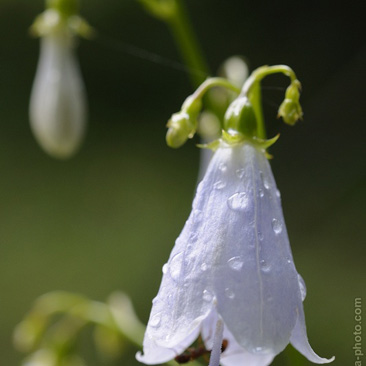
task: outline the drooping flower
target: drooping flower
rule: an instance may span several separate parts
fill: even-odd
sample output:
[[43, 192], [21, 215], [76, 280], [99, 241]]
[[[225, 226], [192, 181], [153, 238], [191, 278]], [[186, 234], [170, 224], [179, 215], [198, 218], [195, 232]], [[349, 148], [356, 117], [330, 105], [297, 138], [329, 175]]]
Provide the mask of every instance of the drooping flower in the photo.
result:
[[171, 253], [168, 263], [163, 266], [163, 278], [158, 294], [154, 300], [143, 346], [143, 354], [138, 354], [136, 359], [147, 364], [159, 364], [175, 358], [201, 335], [207, 349], [217, 353], [223, 339], [228, 340], [228, 346], [222, 354], [220, 363], [225, 366], [265, 366], [270, 364], [275, 356], [290, 343], [309, 360], [317, 364], [327, 363], [333, 360], [319, 357], [312, 349], [308, 342], [302, 303], [306, 294], [305, 283], [295, 268], [281, 206], [280, 196], [263, 148], [248, 140], [233, 145], [221, 140], [204, 178], [198, 186], [191, 213]]
[[39, 61], [30, 99], [30, 121], [33, 134], [43, 149], [52, 156], [59, 158], [67, 158], [73, 155], [80, 146], [86, 130], [86, 117], [87, 111], [85, 89], [75, 52], [75, 32], [87, 32], [87, 24], [74, 14], [76, 8], [75, 1], [48, 1], [50, 8], [39, 16], [32, 27], [32, 31], [41, 37], [41, 48]]

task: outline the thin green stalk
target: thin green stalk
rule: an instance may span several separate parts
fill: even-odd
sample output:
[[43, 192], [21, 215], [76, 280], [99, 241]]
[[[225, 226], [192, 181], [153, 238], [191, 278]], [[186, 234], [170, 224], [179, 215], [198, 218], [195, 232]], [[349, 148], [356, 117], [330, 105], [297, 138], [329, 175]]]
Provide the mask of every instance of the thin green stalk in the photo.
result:
[[172, 12], [172, 16], [167, 18], [166, 21], [171, 30], [177, 44], [184, 60], [186, 64], [192, 71], [190, 77], [193, 85], [197, 87], [204, 81], [209, 74], [209, 69], [202, 52], [192, 26], [189, 20], [187, 12], [183, 3], [181, 0], [175, 0], [176, 7], [174, 12]]
[[262, 104], [262, 95], [261, 91], [260, 82], [254, 83], [251, 89], [251, 94], [250, 101], [253, 107], [256, 118], [257, 124], [257, 137], [261, 138], [262, 140], [266, 139], [266, 130], [264, 120]]

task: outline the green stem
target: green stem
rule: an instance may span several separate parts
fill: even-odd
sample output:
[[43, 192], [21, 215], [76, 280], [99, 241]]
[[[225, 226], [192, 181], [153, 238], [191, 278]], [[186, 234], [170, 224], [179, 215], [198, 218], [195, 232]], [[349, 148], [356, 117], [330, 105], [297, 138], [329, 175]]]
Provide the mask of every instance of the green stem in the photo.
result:
[[203, 53], [200, 47], [192, 26], [189, 20], [187, 12], [183, 3], [181, 0], [175, 0], [175, 10], [170, 17], [166, 19], [166, 21], [171, 30], [184, 60], [186, 64], [192, 71], [190, 78], [193, 85], [196, 87], [204, 81], [209, 74], [209, 68], [203, 56]]
[[229, 81], [227, 79], [218, 77], [211, 77], [213, 78], [206, 79], [196, 90], [193, 94], [192, 97], [194, 99], [201, 99], [207, 91], [213, 87], [223, 87], [228, 89], [238, 94], [240, 93], [240, 88], [237, 87]]
[[251, 92], [250, 101], [253, 107], [257, 123], [257, 137], [261, 138], [262, 140], [266, 139], [266, 130], [264, 120], [262, 105], [262, 95], [260, 86], [260, 82], [257, 82], [252, 85]]
[[296, 80], [296, 75], [292, 69], [285, 65], [275, 65], [273, 66], [264, 66], [257, 69], [252, 74], [247, 80], [243, 86], [241, 93], [242, 96], [246, 96], [249, 98], [254, 110], [257, 122], [257, 137], [262, 139], [266, 139], [266, 132], [263, 114], [261, 92], [260, 83], [263, 78], [269, 75], [277, 73], [281, 73], [289, 77], [292, 83]]

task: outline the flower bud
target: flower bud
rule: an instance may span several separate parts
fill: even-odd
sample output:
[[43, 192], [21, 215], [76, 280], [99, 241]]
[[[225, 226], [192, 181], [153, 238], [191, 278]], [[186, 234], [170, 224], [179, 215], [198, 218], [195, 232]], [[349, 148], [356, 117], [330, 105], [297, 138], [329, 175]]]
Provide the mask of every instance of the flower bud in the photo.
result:
[[84, 86], [81, 76], [78, 63], [74, 53], [72, 36], [65, 30], [59, 30], [44, 36], [41, 40], [41, 52], [37, 71], [32, 90], [30, 104], [30, 119], [32, 132], [40, 145], [51, 156], [62, 159], [71, 157], [79, 147], [84, 136], [86, 124], [86, 100]]
[[169, 127], [166, 137], [166, 141], [169, 147], [175, 148], [179, 148], [186, 142], [188, 138], [193, 136], [195, 128], [192, 124], [188, 114], [181, 111], [181, 112], [173, 114], [171, 118], [168, 122], [167, 127]]
[[172, 115], [171, 119], [167, 122], [167, 127], [169, 127], [166, 137], [166, 141], [169, 147], [175, 148], [179, 148], [186, 142], [188, 138], [192, 138], [196, 132], [197, 126], [197, 118], [199, 113], [202, 106], [202, 102], [200, 98], [194, 98], [194, 96], [189, 96], [185, 101], [182, 106], [181, 111]]
[[248, 137], [254, 137], [257, 127], [256, 119], [254, 111], [252, 105], [247, 97], [240, 96], [231, 103], [226, 112], [225, 117], [224, 123], [224, 127], [226, 131], [233, 130], [238, 132]]
[[294, 125], [298, 120], [302, 118], [303, 114], [301, 106], [299, 101], [301, 84], [298, 80], [294, 80], [286, 90], [285, 98], [279, 108], [278, 113], [278, 117], [282, 117], [285, 123], [290, 125]]

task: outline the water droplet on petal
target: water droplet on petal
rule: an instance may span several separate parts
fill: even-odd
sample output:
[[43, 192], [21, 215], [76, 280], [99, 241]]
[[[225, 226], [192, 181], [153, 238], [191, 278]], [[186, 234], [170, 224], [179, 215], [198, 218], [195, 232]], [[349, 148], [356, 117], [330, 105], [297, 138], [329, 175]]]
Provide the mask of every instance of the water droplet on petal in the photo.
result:
[[256, 354], [263, 354], [267, 353], [268, 349], [265, 347], [256, 347], [252, 349], [252, 352]]
[[279, 190], [277, 188], [276, 193], [276, 195], [279, 199], [281, 196], [281, 194]]
[[248, 198], [246, 193], [244, 192], [239, 192], [232, 195], [232, 196], [228, 198], [227, 205], [228, 203], [229, 208], [235, 211], [242, 211], [246, 209], [248, 205]]
[[170, 260], [169, 267], [170, 274], [173, 279], [174, 280], [178, 280], [181, 272], [182, 263], [183, 257], [183, 253], [181, 252], [177, 254]]
[[271, 268], [270, 265], [269, 266], [265, 260], [260, 260], [261, 271], [262, 270], [264, 272], [269, 272], [270, 268]]
[[169, 265], [166, 263], [165, 263], [162, 268], [162, 273], [165, 274], [167, 273]]
[[282, 223], [278, 220], [274, 218], [272, 221], [272, 226], [274, 233], [278, 235], [279, 234], [282, 232]]
[[214, 188], [215, 189], [219, 190], [223, 189], [226, 185], [226, 183], [222, 181], [219, 181], [215, 182], [213, 186]]
[[267, 190], [270, 189], [270, 184], [266, 177], [263, 177], [263, 184], [266, 190], [267, 188]]
[[220, 164], [219, 165], [218, 169], [222, 172], [224, 173], [225, 171], [226, 173], [227, 167], [224, 163], [222, 163]]
[[226, 288], [225, 290], [225, 294], [227, 298], [232, 299], [235, 297], [235, 294], [233, 290], [229, 288]]
[[158, 314], [156, 314], [150, 319], [149, 324], [149, 325], [153, 327], [157, 327], [159, 326], [161, 321], [161, 316], [159, 312]]
[[290, 264], [292, 263], [291, 259], [287, 259], [287, 263]]
[[261, 242], [264, 238], [263, 233], [259, 231], [258, 232], [258, 238]]
[[228, 264], [233, 270], [238, 271], [243, 267], [243, 261], [241, 257], [239, 256], [235, 256], [237, 257], [232, 257], [232, 258], [228, 260]]
[[258, 192], [259, 194], [259, 195], [261, 198], [264, 197], [264, 191], [261, 189], [260, 188]]
[[206, 263], [202, 263], [200, 268], [201, 268], [202, 271], [206, 271], [208, 269], [208, 265]]
[[189, 237], [189, 241], [192, 242], [196, 242], [196, 241], [198, 238], [198, 233], [196, 232], [192, 232]]
[[202, 217], [203, 215], [201, 210], [196, 209], [196, 210], [193, 211], [193, 222], [196, 224], [200, 223], [202, 219]]
[[212, 301], [213, 297], [211, 293], [207, 290], [204, 290], [202, 296], [203, 300], [208, 302]]
[[236, 172], [236, 176], [240, 179], [242, 179], [243, 178], [245, 174], [245, 170], [243, 168], [241, 169], [237, 169]]
[[299, 273], [298, 275], [298, 281], [300, 289], [301, 297], [302, 301], [304, 301], [307, 292], [305, 283], [303, 279]]

